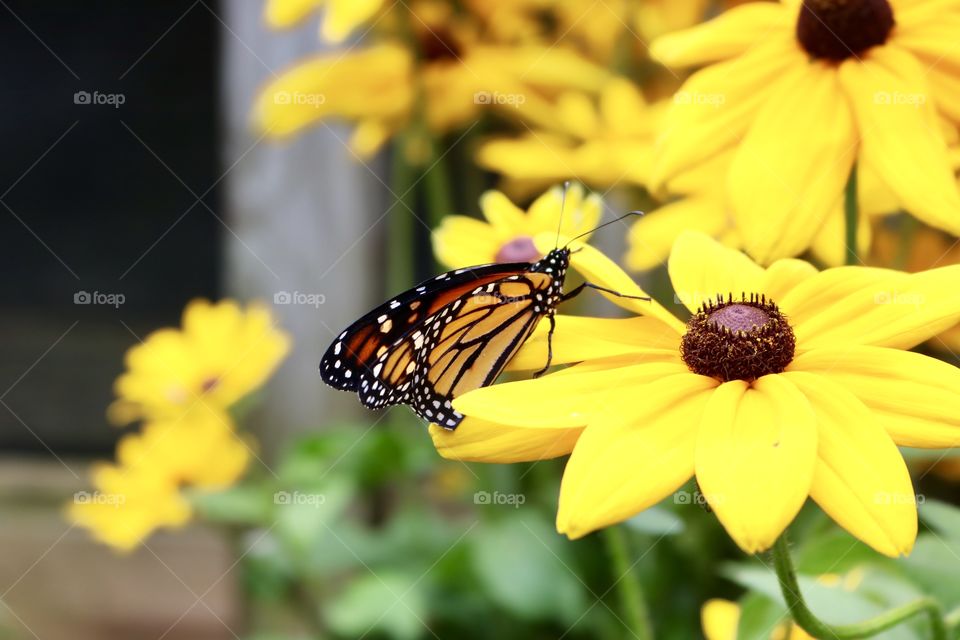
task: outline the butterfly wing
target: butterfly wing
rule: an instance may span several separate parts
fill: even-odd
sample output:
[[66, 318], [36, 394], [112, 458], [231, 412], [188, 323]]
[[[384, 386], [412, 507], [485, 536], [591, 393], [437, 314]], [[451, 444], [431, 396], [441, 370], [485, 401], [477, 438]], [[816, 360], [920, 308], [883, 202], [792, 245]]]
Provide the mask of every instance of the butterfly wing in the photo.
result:
[[[485, 265], [446, 273], [422, 283], [367, 313], [341, 333], [328, 348], [320, 362], [320, 374], [325, 383], [337, 389], [347, 391], [362, 391], [361, 377], [381, 377], [371, 372], [378, 359], [388, 350], [400, 343], [429, 317], [474, 289], [524, 271], [530, 266], [526, 263]], [[391, 402], [378, 403], [361, 393], [361, 400], [368, 406], [382, 406]], [[402, 359], [399, 355], [390, 365], [399, 364]], [[392, 367], [388, 373], [395, 374]]]
[[439, 312], [432, 321], [424, 339], [425, 347], [417, 352], [419, 359], [411, 370], [414, 374], [411, 390], [407, 392], [406, 401], [419, 416], [448, 429], [455, 429], [464, 416], [452, 409], [452, 399], [472, 390], [492, 383], [548, 311], [543, 301], [553, 280], [549, 274], [524, 272], [475, 289]]

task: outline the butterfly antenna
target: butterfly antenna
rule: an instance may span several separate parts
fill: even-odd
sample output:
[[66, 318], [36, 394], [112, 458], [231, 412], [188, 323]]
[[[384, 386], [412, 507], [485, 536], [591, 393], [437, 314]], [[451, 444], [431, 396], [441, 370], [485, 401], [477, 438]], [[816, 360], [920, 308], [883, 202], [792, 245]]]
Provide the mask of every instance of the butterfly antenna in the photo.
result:
[[613, 220], [603, 223], [572, 238], [564, 245], [567, 246], [575, 240], [592, 233], [602, 228], [618, 222], [628, 217], [635, 216], [640, 216], [644, 215], [644, 211], [632, 211], [618, 217]]
[[568, 189], [569, 189], [570, 181], [568, 180], [563, 182], [563, 187], [561, 201], [561, 208], [559, 217], [555, 242], [555, 249], [559, 244], [559, 238], [562, 227], [562, 221]]

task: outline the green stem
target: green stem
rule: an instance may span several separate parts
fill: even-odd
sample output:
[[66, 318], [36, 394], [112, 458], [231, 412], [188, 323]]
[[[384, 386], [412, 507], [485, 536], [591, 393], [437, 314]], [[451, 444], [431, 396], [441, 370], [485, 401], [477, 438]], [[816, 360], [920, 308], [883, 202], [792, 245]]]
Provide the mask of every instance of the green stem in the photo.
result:
[[857, 254], [858, 244], [858, 232], [859, 214], [857, 197], [858, 189], [857, 166], [853, 165], [845, 188], [844, 199], [845, 231], [846, 255], [846, 265], [856, 265], [861, 262]]
[[429, 151], [423, 177], [429, 224], [433, 229], [437, 226], [443, 217], [455, 213], [455, 208], [450, 188], [451, 183], [447, 169], [445, 157], [437, 152], [437, 138], [433, 137], [424, 126], [424, 135], [429, 145]]
[[653, 636], [649, 615], [640, 581], [633, 569], [634, 562], [631, 562], [629, 548], [625, 530], [620, 526], [612, 526], [604, 529], [603, 534], [610, 556], [623, 611], [626, 618], [625, 622], [632, 632], [634, 638], [638, 640], [651, 640]]
[[778, 539], [773, 548], [773, 557], [775, 569], [785, 601], [795, 622], [808, 633], [815, 638], [826, 640], [846, 640], [871, 637], [896, 626], [919, 614], [926, 614], [930, 620], [931, 637], [935, 640], [947, 640], [948, 636], [941, 608], [938, 602], [931, 597], [923, 597], [883, 613], [869, 620], [857, 623], [844, 625], [830, 625], [820, 620], [808, 607], [803, 597], [789, 550], [789, 544], [785, 533]]
[[415, 198], [415, 173], [407, 158], [408, 135], [399, 135], [393, 143], [390, 172], [390, 191], [397, 200], [391, 207], [387, 215], [388, 224], [386, 281], [389, 296], [412, 286], [414, 278], [413, 268], [414, 260], [413, 256], [415, 240], [414, 216]]

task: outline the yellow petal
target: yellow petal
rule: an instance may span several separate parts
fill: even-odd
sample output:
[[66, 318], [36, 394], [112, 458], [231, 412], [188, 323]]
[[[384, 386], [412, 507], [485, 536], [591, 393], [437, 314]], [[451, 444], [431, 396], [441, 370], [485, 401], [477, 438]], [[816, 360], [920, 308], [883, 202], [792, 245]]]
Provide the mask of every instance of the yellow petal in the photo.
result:
[[593, 417], [577, 443], [564, 472], [557, 518], [557, 529], [571, 538], [578, 538], [596, 529], [622, 521], [658, 502], [675, 491], [692, 476], [697, 427], [716, 382], [686, 372], [653, 382], [643, 387], [644, 401], [629, 404], [621, 410], [603, 412]]
[[[813, 238], [810, 249], [814, 257], [829, 267], [841, 266], [845, 264], [847, 256], [846, 231], [846, 224], [842, 201], [838, 202], [826, 217], [822, 225]], [[872, 238], [872, 221], [868, 215], [858, 215], [858, 240], [856, 250], [858, 256], [868, 256]], [[858, 174], [862, 173], [861, 168], [857, 167]], [[859, 200], [862, 212], [863, 201]]]
[[682, 233], [675, 243], [668, 262], [669, 275], [677, 297], [691, 312], [695, 312], [706, 302], [716, 300], [719, 294], [726, 298], [729, 293], [738, 298], [742, 293], [760, 292], [764, 270], [741, 252], [724, 246], [715, 240], [701, 233], [691, 231]]
[[926, 99], [929, 93], [924, 69], [911, 54], [891, 46], [875, 47], [863, 62], [846, 62], [840, 68], [840, 78], [849, 96], [862, 136], [862, 155], [896, 194], [909, 212], [926, 222], [956, 235], [960, 234], [960, 196], [932, 101]]
[[735, 56], [742, 53], [772, 32], [785, 29], [792, 13], [783, 6], [773, 3], [748, 3], [728, 10], [716, 18], [694, 27], [659, 37], [650, 46], [650, 56], [667, 66], [678, 67], [701, 65]]
[[775, 262], [767, 268], [763, 276], [759, 291], [775, 301], [781, 301], [794, 288], [807, 279], [817, 274], [817, 269], [806, 261], [795, 259], [783, 259]]
[[[450, 215], [444, 217], [440, 225], [432, 233], [432, 240], [435, 256], [440, 263], [450, 269], [454, 269], [485, 264], [493, 262], [500, 247], [500, 238], [491, 226], [481, 221], [464, 216]], [[396, 211], [394, 215], [404, 215], [405, 212]]]
[[264, 6], [264, 18], [268, 26], [274, 29], [281, 29], [290, 27], [300, 22], [320, 6], [323, 0], [267, 0]]
[[816, 464], [817, 432], [815, 416], [807, 400], [794, 385], [781, 376], [771, 375], [759, 379], [749, 386], [744, 381], [734, 381], [723, 384], [715, 390], [703, 417], [696, 447], [696, 475], [702, 491], [727, 531], [745, 552], [755, 553], [769, 548], [793, 519], [808, 496]]
[[832, 379], [804, 372], [785, 374], [805, 395], [816, 413], [818, 424], [818, 461], [810, 491], [811, 496], [831, 518], [853, 535], [883, 554], [893, 557], [909, 554], [917, 535], [917, 514], [910, 474], [898, 449], [884, 430], [879, 416], [875, 415], [856, 397]]
[[[574, 252], [571, 256], [571, 265], [588, 281], [625, 295], [643, 297], [650, 297], [621, 268], [603, 253], [589, 245], [576, 243], [573, 247]], [[657, 318], [681, 334], [685, 329], [685, 325], [672, 314], [654, 300], [647, 301], [615, 296], [602, 293], [612, 303], [636, 313]], [[546, 253], [555, 246], [556, 237], [548, 232], [535, 237], [534, 242], [539, 251]], [[564, 243], [566, 238], [561, 237], [560, 244]]]
[[[675, 359], [679, 349], [679, 335], [656, 319], [641, 316], [623, 319], [613, 319], [557, 315], [556, 328], [552, 341], [553, 355], [551, 363], [555, 365], [629, 354], [651, 357], [659, 361]], [[541, 321], [534, 332], [508, 364], [507, 370], [539, 370], [547, 363], [549, 322]]]
[[745, 249], [759, 262], [766, 264], [776, 259], [798, 255], [808, 248], [818, 229], [840, 199], [857, 151], [857, 138], [849, 108], [844, 101], [836, 75], [830, 67], [820, 63], [810, 63], [791, 69], [779, 82], [757, 114], [738, 150], [728, 176], [728, 188], [731, 206]]
[[[840, 344], [858, 344], [910, 348], [960, 322], [960, 289], [956, 285], [960, 276], [960, 264], [913, 274], [855, 267], [828, 270], [808, 279], [792, 291], [783, 302], [786, 313], [791, 317], [798, 343], [803, 349]], [[845, 273], [851, 282], [838, 284], [837, 278], [843, 277], [838, 271]], [[793, 305], [806, 306], [805, 313], [799, 313]], [[802, 303], [807, 293], [812, 297]], [[810, 313], [810, 307], [816, 307], [816, 312]]]
[[524, 232], [526, 227], [525, 213], [506, 196], [502, 192], [491, 190], [481, 195], [480, 206], [484, 216], [503, 238]]
[[720, 599], [711, 599], [704, 604], [701, 611], [701, 622], [705, 640], [735, 640], [737, 636], [737, 631], [740, 615], [740, 606], [734, 602]]
[[583, 427], [592, 413], [607, 407], [610, 395], [618, 395], [622, 398], [616, 404], [632, 403], [637, 405], [654, 400], [645, 396], [640, 398], [625, 398], [622, 390], [625, 385], [640, 386], [672, 374], [688, 373], [686, 366], [681, 363], [677, 354], [674, 362], [648, 362], [581, 373], [551, 374], [535, 379], [494, 385], [469, 392], [453, 401], [453, 407], [466, 415], [498, 423], [533, 428]]
[[713, 237], [720, 237], [730, 225], [721, 197], [710, 194], [690, 196], [667, 204], [640, 218], [634, 223], [628, 234], [629, 249], [626, 258], [627, 267], [633, 270], [646, 270], [662, 264], [667, 258], [676, 239], [686, 230], [697, 231]]
[[355, 30], [364, 23], [371, 19], [384, 4], [384, 0], [329, 0], [328, 8], [321, 27], [321, 35], [325, 40], [336, 43], [342, 42]]
[[925, 448], [944, 448], [960, 446], [960, 369], [936, 359], [915, 353], [879, 347], [844, 345], [814, 349], [795, 358], [787, 370], [811, 372], [847, 389], [870, 409], [898, 445]]
[[429, 432], [438, 453], [445, 458], [458, 460], [494, 463], [510, 463], [545, 460], [569, 454], [573, 449], [582, 429], [578, 428], [543, 429], [529, 429], [498, 424], [474, 418], [465, 418], [453, 432], [433, 424], [429, 425]]
[[651, 188], [656, 191], [669, 179], [715, 157], [719, 152], [737, 145], [753, 120], [759, 107], [784, 73], [793, 64], [806, 64], [791, 34], [790, 38], [779, 36], [769, 41], [759, 43], [741, 56], [703, 69], [692, 75], [674, 96], [658, 145], [658, 155], [651, 179]]

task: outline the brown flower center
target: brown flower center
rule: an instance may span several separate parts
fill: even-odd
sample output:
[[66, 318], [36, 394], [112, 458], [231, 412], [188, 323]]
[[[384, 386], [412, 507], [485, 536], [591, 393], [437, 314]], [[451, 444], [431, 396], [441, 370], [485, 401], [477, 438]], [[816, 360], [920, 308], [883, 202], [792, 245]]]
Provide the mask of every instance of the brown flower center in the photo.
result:
[[796, 35], [803, 48], [814, 57], [835, 61], [841, 61], [854, 56], [858, 56], [869, 48], [885, 43], [895, 23], [892, 8], [887, 0], [803, 0], [796, 28]]
[[795, 335], [786, 318], [774, 303], [763, 296], [743, 294], [738, 302], [729, 294], [725, 302], [722, 297], [703, 305], [687, 324], [687, 331], [681, 342], [681, 357], [692, 372], [726, 381], [738, 379], [750, 381], [765, 375], [782, 372], [793, 359], [795, 348]]
[[458, 61], [462, 55], [460, 47], [452, 33], [440, 26], [425, 27], [423, 32], [419, 35], [421, 54], [425, 62]]
[[534, 244], [532, 237], [528, 236], [519, 236], [502, 245], [495, 256], [495, 262], [500, 263], [527, 262], [535, 262], [542, 257]]

